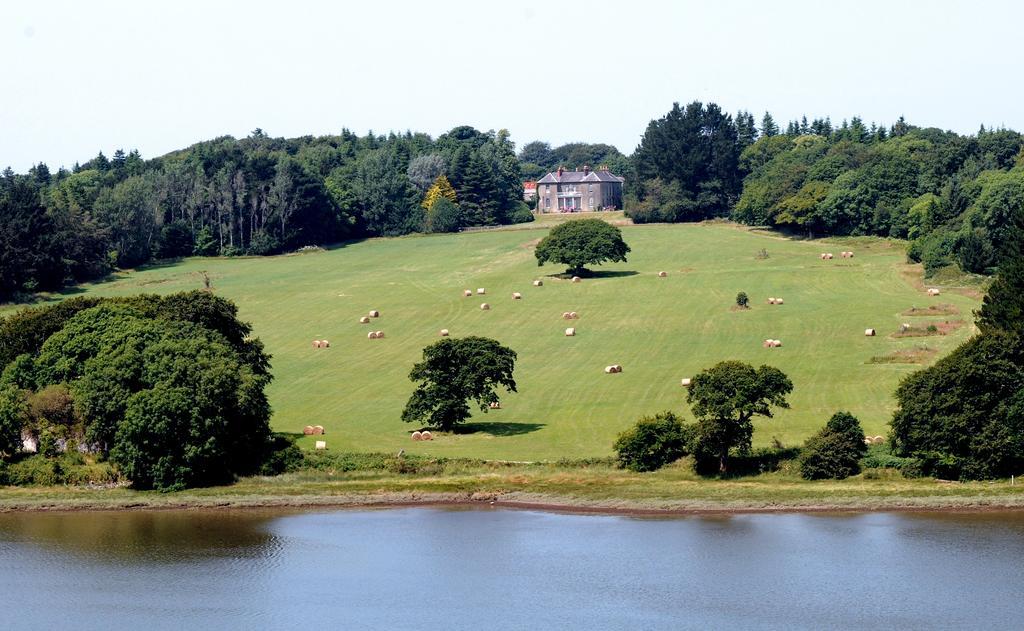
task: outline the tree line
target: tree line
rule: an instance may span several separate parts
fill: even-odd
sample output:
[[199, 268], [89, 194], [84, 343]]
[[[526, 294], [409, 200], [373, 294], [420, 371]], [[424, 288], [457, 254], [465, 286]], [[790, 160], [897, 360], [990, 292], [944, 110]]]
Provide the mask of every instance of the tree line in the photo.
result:
[[1024, 139], [1014, 130], [981, 128], [974, 136], [915, 126], [901, 118], [890, 126], [868, 125], [858, 116], [834, 125], [830, 118], [792, 120], [782, 129], [768, 112], [758, 120], [749, 112], [727, 113], [714, 103], [675, 104], [663, 117], [650, 121], [632, 156], [606, 144], [571, 143], [556, 147], [541, 141], [527, 142], [517, 154], [507, 131], [486, 132], [459, 126], [435, 139], [422, 133], [313, 136], [274, 139], [258, 128], [247, 138], [220, 137], [150, 160], [120, 150], [53, 173], [42, 163], [20, 176], [7, 168], [0, 177], [0, 300], [99, 277], [113, 269], [187, 255], [263, 255], [369, 236], [448, 231], [532, 220], [522, 197], [522, 182], [558, 168], [604, 165], [625, 178], [626, 212], [636, 223], [695, 221], [719, 217], [811, 236], [876, 235], [910, 239], [909, 258], [923, 263], [929, 275], [949, 265], [974, 273], [991, 273], [1000, 265], [1007, 240], [1009, 216], [1024, 209]]
[[[484, 133], [470, 127], [457, 127], [435, 139], [423, 134], [357, 135], [344, 129], [339, 136], [272, 138], [258, 128], [247, 138], [220, 137], [152, 160], [119, 150], [109, 160], [102, 152], [90, 161], [53, 173], [41, 163], [22, 176], [6, 169], [0, 177], [0, 299], [100, 277], [116, 267], [133, 267], [153, 259], [197, 255], [263, 255], [364, 237], [530, 221], [532, 216], [522, 200], [522, 178], [514, 147], [506, 131]], [[422, 204], [431, 187], [444, 184], [454, 192], [443, 201], [443, 222], [431, 217], [432, 204]]]

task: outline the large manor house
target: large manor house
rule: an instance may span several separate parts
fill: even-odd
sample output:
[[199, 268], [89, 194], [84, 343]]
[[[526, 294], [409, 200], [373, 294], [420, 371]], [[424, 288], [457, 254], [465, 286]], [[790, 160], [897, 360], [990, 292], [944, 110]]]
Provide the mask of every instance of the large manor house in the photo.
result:
[[[535, 193], [537, 200], [537, 212], [547, 213], [554, 212], [574, 212], [622, 209], [622, 189], [624, 178], [612, 174], [606, 166], [592, 171], [589, 166], [585, 166], [580, 170], [569, 171], [560, 167], [557, 171], [549, 173], [535, 183]], [[531, 183], [526, 183], [525, 190], [529, 191]]]

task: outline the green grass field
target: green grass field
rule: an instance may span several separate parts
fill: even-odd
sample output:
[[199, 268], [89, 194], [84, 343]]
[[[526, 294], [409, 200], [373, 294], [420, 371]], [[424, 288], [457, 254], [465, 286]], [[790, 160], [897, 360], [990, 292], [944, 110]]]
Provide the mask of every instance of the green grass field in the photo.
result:
[[[329, 448], [341, 451], [392, 451], [526, 461], [610, 455], [613, 438], [639, 416], [670, 408], [690, 416], [680, 379], [727, 358], [777, 366], [793, 379], [792, 409], [756, 422], [755, 444], [766, 444], [774, 437], [792, 446], [820, 427], [835, 410], [848, 409], [860, 418], [868, 434], [885, 434], [894, 403], [892, 393], [900, 378], [921, 366], [870, 360], [924, 345], [934, 350], [925, 361], [933, 361], [970, 336], [976, 300], [949, 292], [930, 298], [905, 260], [902, 244], [865, 239], [830, 242], [794, 241], [725, 224], [623, 226], [624, 237], [632, 249], [629, 262], [599, 267], [600, 276], [577, 284], [554, 277], [562, 267], [537, 267], [532, 248], [555, 220], [548, 218], [538, 224], [464, 234], [367, 240], [324, 252], [266, 258], [198, 259], [128, 273], [82, 289], [91, 294], [166, 293], [202, 287], [201, 270], [210, 274], [216, 294], [234, 300], [273, 356], [274, 383], [269, 390], [275, 430], [295, 432], [308, 424], [324, 425]], [[475, 415], [474, 432], [440, 436], [429, 444], [409, 440], [413, 427], [398, 420], [413, 386], [406, 376], [424, 346], [437, 340], [441, 327], [458, 336], [474, 334], [494, 337], [519, 353], [516, 376], [520, 392], [503, 397], [503, 409]], [[901, 322], [964, 320], [965, 324], [950, 335], [892, 339]], [[959, 315], [907, 317], [900, 312], [937, 303], [955, 305]], [[752, 309], [732, 310], [737, 291], [749, 293]], [[382, 312], [369, 326], [358, 322], [372, 308]], [[604, 375], [603, 367], [616, 362], [624, 367], [622, 374]], [[463, 289], [487, 288], [487, 296], [463, 297]], [[578, 311], [580, 319], [570, 324], [560, 318], [563, 311]], [[764, 338], [781, 339], [783, 348], [762, 348]], [[327, 338], [330, 349], [312, 349], [311, 340]], [[385, 331], [385, 340], [367, 340], [370, 329]], [[782, 307], [765, 304], [769, 295], [785, 298]], [[839, 259], [839, 250], [854, 249], [854, 259]], [[832, 250], [837, 258], [822, 262], [817, 254]], [[569, 325], [577, 327], [575, 338], [562, 333]], [[879, 332], [871, 339], [863, 334], [869, 326]]]

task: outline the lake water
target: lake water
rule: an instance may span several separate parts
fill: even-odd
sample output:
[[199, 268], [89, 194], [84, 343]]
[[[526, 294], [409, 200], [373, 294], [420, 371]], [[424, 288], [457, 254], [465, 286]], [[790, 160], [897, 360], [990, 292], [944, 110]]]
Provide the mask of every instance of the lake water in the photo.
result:
[[823, 515], [817, 514], [744, 515], [661, 519], [563, 514], [511, 510], [410, 508], [390, 510], [66, 513], [0, 513], [0, 627], [22, 629], [252, 629], [256, 628], [355, 629], [640, 629], [1021, 628], [1024, 618], [1024, 513]]

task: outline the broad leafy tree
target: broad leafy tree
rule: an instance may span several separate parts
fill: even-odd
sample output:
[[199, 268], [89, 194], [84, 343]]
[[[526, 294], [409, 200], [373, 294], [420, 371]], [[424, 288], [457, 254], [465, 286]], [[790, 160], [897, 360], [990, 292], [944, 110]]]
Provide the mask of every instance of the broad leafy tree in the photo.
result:
[[586, 273], [586, 266], [600, 264], [606, 262], [625, 262], [630, 249], [622, 238], [621, 229], [598, 219], [582, 219], [569, 221], [555, 227], [536, 247], [535, 254], [539, 265], [549, 262], [560, 263], [568, 266], [567, 273], [574, 274]]
[[617, 454], [619, 466], [638, 472], [654, 471], [688, 454], [692, 443], [695, 429], [692, 425], [684, 426], [680, 419], [670, 410], [651, 417], [643, 417], [632, 427], [619, 435], [613, 446]]
[[824, 428], [807, 440], [800, 456], [800, 469], [802, 477], [809, 479], [842, 479], [860, 472], [859, 460], [866, 452], [865, 436], [858, 419], [848, 412], [837, 412], [829, 419]]
[[729, 452], [733, 449], [745, 451], [750, 449], [753, 430], [753, 416], [772, 417], [772, 408], [788, 408], [787, 395], [794, 389], [791, 380], [779, 369], [768, 366], [757, 368], [739, 361], [724, 361], [697, 374], [692, 380], [687, 399], [697, 420], [697, 445], [701, 456], [715, 458], [720, 473], [727, 473]]
[[419, 423], [443, 430], [450, 430], [470, 417], [470, 402], [475, 402], [484, 413], [488, 410], [490, 404], [499, 402], [498, 387], [515, 393], [516, 387], [513, 372], [517, 355], [514, 351], [489, 338], [472, 336], [463, 338], [447, 338], [424, 348], [422, 361], [415, 364], [409, 378], [418, 385], [408, 401], [402, 414], [402, 421]]

